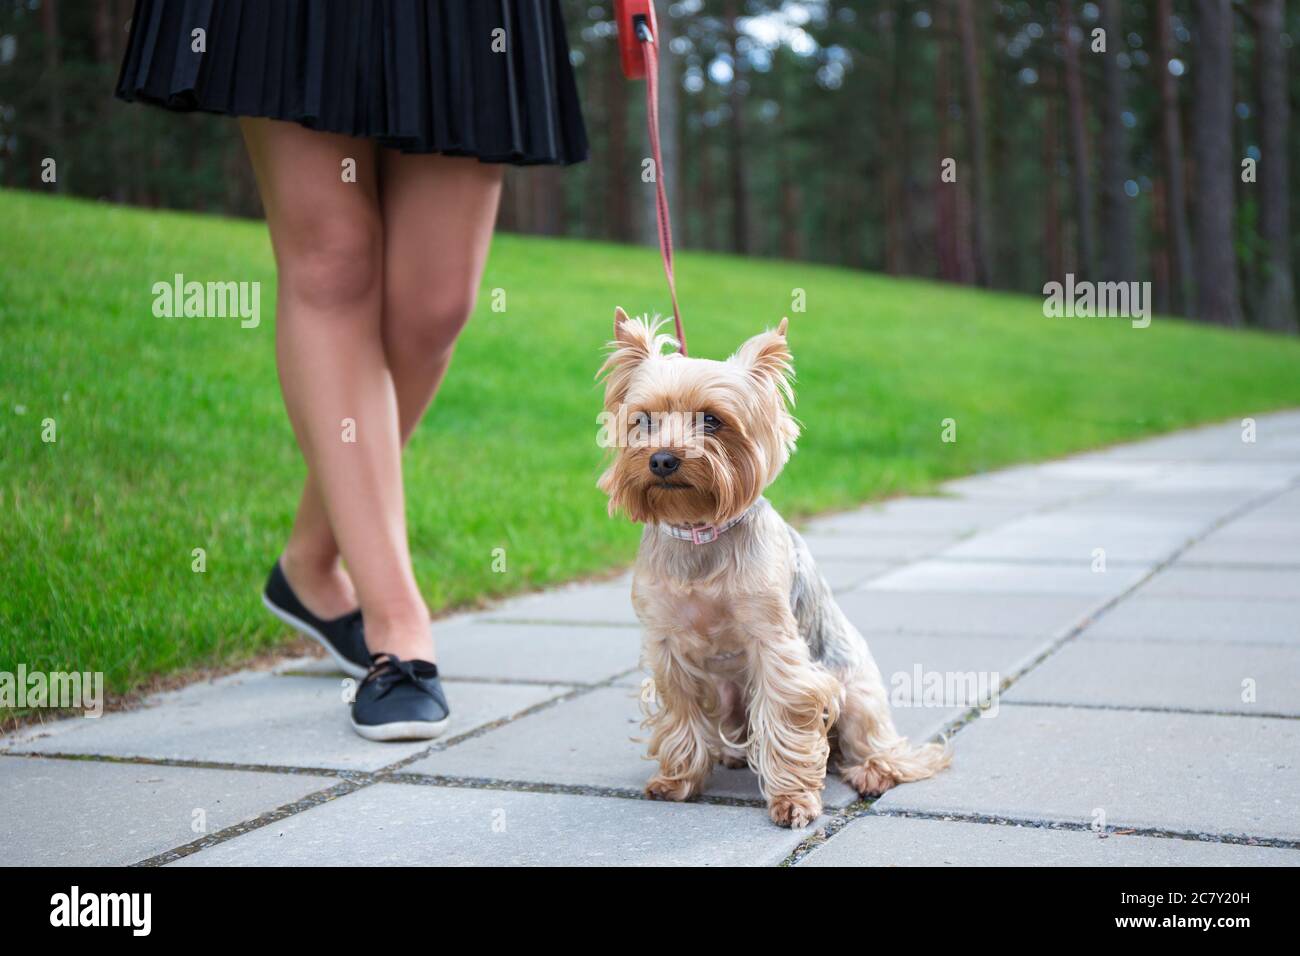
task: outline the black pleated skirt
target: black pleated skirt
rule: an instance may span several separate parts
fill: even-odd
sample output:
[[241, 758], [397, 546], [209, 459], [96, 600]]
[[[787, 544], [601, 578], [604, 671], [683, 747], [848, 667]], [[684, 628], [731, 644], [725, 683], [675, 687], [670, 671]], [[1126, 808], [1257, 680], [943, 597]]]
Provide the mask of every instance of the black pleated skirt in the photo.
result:
[[[588, 146], [558, 0], [137, 0], [128, 45], [117, 88], [118, 97], [172, 109], [295, 121], [310, 128], [371, 139], [405, 152], [473, 156], [485, 162], [517, 164], [569, 164], [586, 159]], [[202, 52], [196, 52], [196, 30], [201, 30]]]

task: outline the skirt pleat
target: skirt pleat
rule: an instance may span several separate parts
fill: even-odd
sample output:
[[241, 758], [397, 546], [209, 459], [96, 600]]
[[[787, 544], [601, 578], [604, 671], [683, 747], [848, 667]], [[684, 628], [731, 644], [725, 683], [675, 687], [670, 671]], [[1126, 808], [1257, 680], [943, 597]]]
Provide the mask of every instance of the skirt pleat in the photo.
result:
[[[319, 130], [372, 139], [403, 152], [474, 156], [484, 161], [517, 164], [568, 164], [586, 159], [587, 141], [558, 0], [137, 0], [117, 89], [118, 97], [171, 109], [288, 120]], [[205, 50], [193, 50], [195, 29], [205, 31]]]

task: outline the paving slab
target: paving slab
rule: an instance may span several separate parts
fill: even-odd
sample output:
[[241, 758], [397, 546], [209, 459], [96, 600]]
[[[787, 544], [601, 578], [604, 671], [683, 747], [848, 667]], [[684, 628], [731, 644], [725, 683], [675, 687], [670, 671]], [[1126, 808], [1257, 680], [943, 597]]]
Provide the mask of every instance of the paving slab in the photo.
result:
[[1108, 562], [1152, 562], [1166, 558], [1209, 527], [1209, 521], [1195, 518], [1125, 514], [1113, 515], [1100, 514], [1080, 515], [1065, 510], [1028, 516], [991, 531], [980, 533], [955, 544], [936, 558], [1011, 559], [1022, 561], [1091, 561], [1095, 549], [1103, 548]]
[[1300, 536], [1300, 518], [1286, 513], [1270, 513], [1262, 508], [1250, 511], [1226, 525], [1224, 531], [1229, 530], [1234, 534], [1255, 537], [1265, 540], [1294, 540]]
[[868, 562], [852, 560], [832, 560], [818, 561], [817, 568], [834, 592], [851, 590], [894, 570], [899, 565], [889, 562]]
[[1002, 696], [1003, 703], [1039, 703], [1194, 710], [1249, 715], [1286, 715], [1300, 717], [1300, 656], [1294, 649], [1275, 645], [1208, 642], [1186, 644], [1092, 641], [1076, 641], [1066, 645], [1021, 679]]
[[1238, 643], [1255, 643], [1300, 645], [1300, 602], [1263, 600], [1240, 601], [1148, 596], [1141, 590], [1105, 612], [1080, 635], [1083, 640], [1192, 642], [1205, 640]]
[[800, 534], [818, 563], [839, 559], [862, 561], [900, 563], [919, 559], [939, 552], [960, 540], [959, 536], [941, 532], [914, 531], [905, 533], [871, 534], [862, 535]]
[[1238, 604], [1245, 604], [1258, 599], [1300, 601], [1300, 569], [1276, 569], [1272, 568], [1244, 569], [1194, 567], [1174, 564], [1150, 579], [1141, 589], [1141, 595], [1156, 597], [1181, 596], [1202, 599], [1228, 600]]
[[640, 653], [641, 633], [638, 627], [610, 627], [586, 625], [518, 625], [492, 622], [484, 620], [440, 630], [438, 634], [439, 669], [448, 678], [482, 678], [559, 683], [593, 683], [608, 679], [637, 665]]
[[1291, 840], [1300, 839], [1300, 816], [1295, 813], [1295, 795], [1300, 788], [1300, 721], [1249, 717], [1011, 705], [1004, 701], [996, 718], [971, 722], [954, 739], [954, 764], [934, 778], [892, 790], [876, 803], [882, 810], [991, 816], [1037, 821], [1091, 824], [1103, 814], [1106, 827]]
[[1228, 462], [1245, 463], [1269, 456], [1260, 453], [1262, 448], [1273, 446], [1288, 450], [1293, 439], [1288, 423], [1280, 427], [1259, 427], [1262, 419], [1256, 417], [1256, 443], [1242, 442], [1243, 431], [1240, 420], [1174, 432], [1166, 435], [1112, 447], [1087, 457], [1090, 461], [1156, 462]]
[[914, 531], [963, 535], [999, 525], [1023, 515], [1034, 507], [1033, 503], [984, 501], [937, 497], [898, 499], [854, 511], [820, 517], [809, 521], [806, 526], [810, 534], [867, 536], [873, 534], [895, 534]]
[[126, 866], [280, 807], [336, 784], [338, 780], [320, 776], [186, 768], [77, 760], [0, 757], [0, 856], [6, 866]]
[[950, 866], [973, 867], [1032, 866], [1163, 867], [1167, 866], [1248, 867], [1300, 866], [1300, 850], [1131, 835], [1101, 834], [1086, 831], [866, 814], [842, 829], [833, 838], [801, 861], [799, 866]]
[[1125, 489], [1072, 503], [1061, 510], [1062, 514], [1097, 516], [1113, 515], [1138, 520], [1147, 517], [1181, 518], [1211, 522], [1225, 518], [1260, 497], [1260, 491], [1190, 490], [1182, 493], [1170, 491], [1157, 492], [1144, 489]]
[[1288, 566], [1300, 569], [1300, 523], [1286, 533], [1262, 534], [1245, 529], [1234, 523], [1193, 545], [1180, 558], [1180, 565], [1215, 565]]
[[630, 578], [610, 583], [574, 585], [506, 600], [481, 616], [483, 620], [539, 623], [638, 624], [630, 599], [631, 587]]
[[[1293, 521], [1300, 521], [1300, 488], [1293, 487], [1289, 490], [1285, 491], [1255, 510], [1252, 514], [1268, 518], [1275, 518]], [[1300, 473], [1300, 457], [1292, 470], [1292, 474]], [[1293, 477], [1291, 482], [1294, 486], [1297, 479]]]
[[[280, 676], [264, 672], [246, 672], [153, 698], [145, 708], [92, 720], [76, 718], [6, 739], [4, 749], [42, 753], [91, 754], [164, 760], [186, 760], [234, 764], [372, 771], [426, 749], [428, 742], [376, 743], [362, 739], [351, 728], [340, 680], [323, 677]], [[445, 686], [453, 715], [446, 735], [453, 736], [516, 713], [568, 691], [566, 686], [447, 682]]]
[[[648, 733], [640, 728], [641, 716], [636, 691], [622, 687], [595, 690], [474, 739], [433, 754], [406, 767], [406, 772], [523, 782], [609, 788], [639, 793], [656, 768], [645, 756]], [[761, 800], [757, 777], [746, 768], [730, 769], [716, 767], [705, 793], [712, 796]], [[837, 779], [828, 781], [824, 797], [827, 806], [844, 806], [857, 798], [853, 791]]]
[[1096, 549], [1102, 549], [1108, 568], [1129, 565], [1149, 566], [1172, 557], [1187, 539], [1178, 535], [1154, 537], [1125, 534], [1101, 534], [1089, 532], [1051, 536], [1023, 536], [1002, 529], [970, 538], [934, 556], [936, 560], [987, 561], [1006, 560], [1021, 563], [1083, 564], [1091, 567]]
[[946, 482], [940, 487], [944, 492], [962, 497], [1025, 500], [1041, 504], [1063, 502], [1140, 482], [1149, 481], [1165, 473], [1170, 465], [1158, 463], [1093, 462], [1066, 459], [1037, 465], [1027, 465], [974, 475]]
[[880, 670], [891, 704], [895, 724], [901, 733], [917, 742], [930, 738], [977, 703], [991, 699], [995, 715], [1000, 683], [1024, 667], [1044, 650], [1048, 642], [1034, 639], [951, 635], [876, 634], [868, 637], [868, 644]]
[[1283, 493], [1294, 480], [1296, 466], [1282, 463], [1207, 463], [1189, 464], [1168, 468], [1156, 479], [1141, 484], [1141, 491], [1156, 493], [1214, 490], [1238, 494], [1253, 493]]
[[1089, 614], [1103, 603], [1096, 595], [1028, 595], [866, 589], [838, 594], [836, 600], [853, 624], [864, 633], [889, 632], [945, 634], [955, 633], [976, 636], [1049, 638], [1087, 620]]
[[1078, 594], [1104, 596], [1116, 595], [1132, 587], [1148, 573], [1148, 567], [1141, 565], [1106, 564], [1104, 571], [1093, 571], [1090, 561], [1081, 560], [1073, 564], [1033, 564], [991, 561], [954, 561], [931, 559], [913, 564], [869, 581], [862, 586], [861, 590], [952, 592], [1019, 594]]
[[186, 857], [175, 866], [469, 866], [718, 866], [773, 865], [784, 859], [811, 831], [793, 831], [773, 825], [763, 808], [686, 804], [562, 794], [390, 784], [376, 784]]

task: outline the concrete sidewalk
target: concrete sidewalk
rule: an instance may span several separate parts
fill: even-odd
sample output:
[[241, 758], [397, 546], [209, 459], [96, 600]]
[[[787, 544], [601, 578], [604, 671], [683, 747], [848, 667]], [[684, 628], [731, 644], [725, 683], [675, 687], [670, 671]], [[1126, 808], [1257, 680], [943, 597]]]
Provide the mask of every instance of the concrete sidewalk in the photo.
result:
[[1236, 421], [1043, 464], [952, 481], [944, 497], [904, 499], [810, 522], [805, 535], [846, 611], [867, 636], [888, 683], [897, 688], [977, 674], [999, 680], [1004, 691], [982, 718], [950, 698], [896, 708], [903, 732], [922, 739], [954, 724], [954, 766], [934, 780], [898, 788], [868, 806], [837, 781], [827, 786], [827, 814], [813, 829], [795, 833], [770, 824], [749, 771], [718, 771], [704, 800], [679, 806], [644, 800], [639, 789], [652, 770], [638, 742], [638, 637], [625, 579], [528, 596], [440, 624], [438, 638], [454, 726], [436, 745], [366, 743], [349, 730], [340, 677], [319, 660], [294, 661], [271, 672], [245, 672], [160, 696], [135, 712], [64, 721], [0, 738], [0, 853], [7, 864], [448, 864], [1151, 865], [1300, 865], [1300, 412], [1259, 416], [1254, 443]]

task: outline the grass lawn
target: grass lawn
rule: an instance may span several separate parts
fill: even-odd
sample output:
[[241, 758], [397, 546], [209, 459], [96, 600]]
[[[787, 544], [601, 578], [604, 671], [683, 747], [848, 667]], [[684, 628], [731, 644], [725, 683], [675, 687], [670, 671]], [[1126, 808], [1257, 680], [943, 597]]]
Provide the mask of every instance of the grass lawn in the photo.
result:
[[[254, 656], [290, 636], [259, 604], [259, 588], [288, 531], [304, 471], [282, 408], [273, 361], [274, 266], [263, 225], [0, 191], [0, 670], [103, 670], [110, 691], [126, 692], [156, 674]], [[747, 336], [789, 314], [799, 383], [800, 450], [769, 496], [791, 517], [927, 488], [942, 478], [1141, 436], [1198, 422], [1300, 404], [1300, 341], [1210, 329], [1157, 317], [1144, 331], [1119, 320], [1043, 318], [1040, 300], [809, 265], [686, 253], [679, 259], [681, 293], [693, 354], [722, 358]], [[638, 530], [624, 521], [610, 521], [595, 483], [602, 457], [595, 441], [600, 394], [593, 381], [616, 303], [634, 313], [664, 308], [666, 296], [657, 257], [651, 249], [500, 236], [488, 264], [483, 295], [434, 410], [413, 439], [405, 461], [411, 534], [418, 578], [434, 611], [605, 569], [632, 559]], [[151, 286], [177, 273], [189, 280], [261, 281], [263, 312], [261, 327], [244, 330], [236, 319], [155, 318]], [[944, 418], [958, 421], [958, 442], [939, 440]], [[493, 573], [493, 549], [506, 548], [508, 572]], [[190, 570], [194, 548], [207, 551], [206, 574]], [[41, 442], [45, 418], [56, 420], [57, 443]], [[506, 311], [492, 312], [492, 289], [505, 290]], [[806, 290], [806, 313], [790, 309], [795, 289]]]

